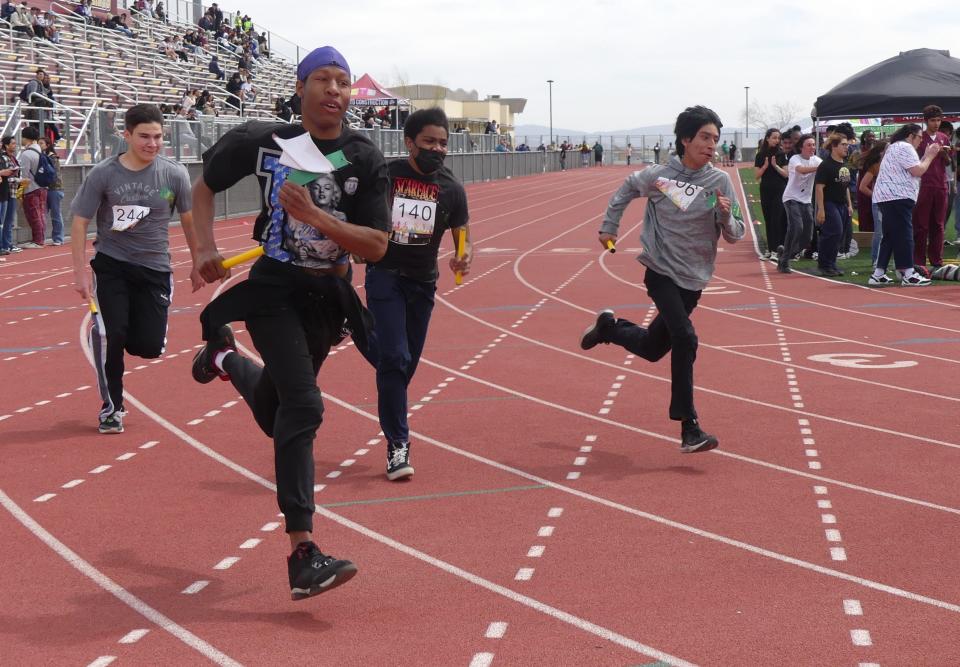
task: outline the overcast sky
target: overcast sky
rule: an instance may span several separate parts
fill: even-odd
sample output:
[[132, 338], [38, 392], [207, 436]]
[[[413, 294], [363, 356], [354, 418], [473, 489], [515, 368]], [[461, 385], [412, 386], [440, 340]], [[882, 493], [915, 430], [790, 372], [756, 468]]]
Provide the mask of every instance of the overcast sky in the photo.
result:
[[919, 4], [907, 9], [887, 0], [851, 3], [809, 0], [801, 4], [761, 0], [646, 2], [642, 0], [486, 0], [478, 3], [449, 0], [353, 0], [313, 3], [302, 0], [223, 0], [222, 7], [247, 12], [255, 22], [308, 48], [331, 43], [343, 52], [356, 76], [368, 72], [384, 82], [439, 84], [529, 100], [517, 124], [548, 124], [548, 79], [553, 79], [553, 125], [588, 132], [670, 123], [685, 106], [703, 103], [717, 111], [726, 126], [741, 125], [745, 103], [744, 86], [750, 86], [750, 106], [791, 103], [806, 117], [817, 96], [863, 68], [907, 50], [917, 48], [955, 49], [951, 55], [960, 56], [960, 10]]

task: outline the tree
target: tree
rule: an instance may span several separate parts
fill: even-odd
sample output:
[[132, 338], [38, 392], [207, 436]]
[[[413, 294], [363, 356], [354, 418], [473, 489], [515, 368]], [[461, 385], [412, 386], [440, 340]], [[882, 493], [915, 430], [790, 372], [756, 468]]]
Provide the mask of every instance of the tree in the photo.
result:
[[747, 109], [743, 110], [742, 118], [746, 127], [748, 120], [750, 129], [756, 129], [762, 132], [769, 128], [785, 129], [799, 117], [802, 112], [802, 108], [798, 103], [787, 101], [773, 104], [769, 106], [759, 103], [751, 103], [749, 109], [749, 120], [747, 116]]

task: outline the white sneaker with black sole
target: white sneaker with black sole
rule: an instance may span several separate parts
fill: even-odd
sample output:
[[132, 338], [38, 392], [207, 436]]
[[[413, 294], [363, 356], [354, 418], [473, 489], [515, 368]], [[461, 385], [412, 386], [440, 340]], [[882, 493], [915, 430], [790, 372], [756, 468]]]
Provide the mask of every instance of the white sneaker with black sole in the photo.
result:
[[389, 481], [394, 481], [411, 477], [415, 472], [412, 466], [409, 462], [409, 442], [399, 442], [395, 443], [388, 443], [386, 475]]
[[893, 284], [894, 280], [885, 274], [879, 276], [871, 275], [868, 281], [868, 285], [875, 286], [885, 286]]
[[901, 278], [901, 286], [909, 287], [916, 286], [927, 286], [931, 284], [931, 280], [914, 271], [909, 277]]

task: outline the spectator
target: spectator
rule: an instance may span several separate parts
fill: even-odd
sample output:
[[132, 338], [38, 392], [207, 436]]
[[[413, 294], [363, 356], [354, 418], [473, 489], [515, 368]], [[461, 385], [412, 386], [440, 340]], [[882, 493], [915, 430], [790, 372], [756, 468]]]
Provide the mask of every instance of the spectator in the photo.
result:
[[0, 7], [0, 17], [4, 20], [9, 22], [11, 18], [16, 12], [16, 6], [12, 0], [5, 0]]
[[768, 128], [756, 155], [754, 170], [755, 178], [760, 181], [761, 206], [764, 222], [767, 247], [763, 254], [763, 258], [777, 259], [777, 249], [784, 244], [784, 223], [785, 213], [783, 203], [783, 197], [787, 182], [788, 174], [786, 168], [788, 159], [780, 148], [781, 134], [776, 128]]
[[214, 25], [214, 30], [218, 30], [223, 23], [223, 12], [219, 9], [218, 5], [215, 1], [210, 7], [209, 12], [211, 13]]
[[[861, 133], [859, 148], [851, 157], [850, 161], [855, 166], [857, 171], [856, 186], [854, 192], [855, 209], [858, 213], [858, 224], [860, 232], [873, 232], [876, 239], [876, 227], [873, 216], [870, 195], [873, 188], [869, 188], [865, 191], [860, 189], [860, 181], [864, 178], [863, 163], [876, 141], [875, 134], [868, 130]], [[872, 176], [875, 182], [876, 173]]]
[[293, 115], [288, 103], [280, 95], [275, 99], [274, 115], [283, 120], [289, 122]]
[[216, 79], [221, 81], [225, 79], [225, 74], [224, 70], [220, 67], [217, 56], [213, 55], [209, 63], [208, 68], [209, 72], [215, 75]]
[[[882, 238], [882, 227], [881, 216], [878, 205], [872, 198], [882, 158], [888, 146], [888, 141], [871, 142], [870, 148], [861, 160], [860, 177], [858, 187], [858, 195], [861, 199], [859, 214], [861, 222], [860, 228], [863, 232], [863, 222], [865, 210], [870, 207], [871, 213], [872, 238], [871, 251], [871, 258], [874, 269], [876, 266], [879, 248]], [[864, 142], [861, 142], [861, 151]]]
[[153, 13], [155, 18], [166, 23], [167, 19], [162, 0], [158, 0], [154, 9]]
[[188, 55], [182, 39], [179, 35], [173, 36], [171, 41], [172, 49], [181, 62], [189, 62]]
[[804, 135], [799, 138], [800, 153], [791, 157], [788, 163], [788, 181], [782, 196], [783, 205], [785, 209], [784, 246], [778, 249], [778, 271], [782, 273], [791, 273], [790, 262], [809, 242], [813, 230], [814, 220], [812, 201], [814, 176], [821, 161], [817, 154], [816, 139], [811, 135]]
[[20, 33], [29, 38], [36, 37], [33, 28], [33, 23], [30, 11], [25, 0], [24, 0], [11, 17], [10, 22], [13, 31]]
[[244, 103], [252, 103], [256, 102], [258, 90], [252, 85], [252, 76], [248, 74], [245, 78], [241, 85], [241, 96]]
[[584, 140], [581, 145], [579, 150], [581, 155], [581, 166], [585, 167], [589, 165], [590, 153], [590, 149], [587, 145], [586, 141]]
[[192, 28], [187, 30], [183, 38], [185, 49], [190, 51], [196, 55], [201, 51], [202, 43], [199, 34]]
[[52, 163], [56, 171], [56, 177], [55, 182], [47, 187], [47, 194], [46, 205], [50, 215], [52, 240], [52, 245], [57, 246], [63, 245], [63, 223], [61, 211], [61, 205], [64, 194], [62, 176], [60, 166], [60, 159], [52, 143], [45, 137], [39, 137], [38, 144], [40, 149]]
[[917, 151], [924, 153], [928, 145], [936, 145], [940, 151], [938, 158], [934, 160], [921, 178], [919, 192], [912, 214], [915, 265], [924, 266], [928, 260], [935, 269], [943, 265], [943, 255], [944, 223], [946, 216], [949, 189], [946, 174], [946, 166], [951, 160], [952, 149], [949, 138], [939, 130], [943, 119], [943, 112], [939, 106], [930, 105], [922, 109], [926, 127]]
[[[547, 152], [547, 147], [542, 140], [537, 149], [537, 151], [543, 152]], [[551, 150], [553, 150], [553, 144], [551, 144]]]
[[43, 83], [45, 72], [43, 69], [38, 69], [34, 78], [27, 82], [20, 93], [20, 99], [28, 108], [24, 110], [23, 114], [25, 119], [41, 124], [44, 118], [44, 113], [41, 108], [49, 105], [49, 102], [43, 99], [47, 91]]
[[849, 144], [847, 137], [838, 130], [827, 140], [826, 145], [830, 151], [830, 156], [819, 165], [815, 177], [816, 221], [821, 227], [818, 243], [818, 267], [817, 274], [826, 277], [840, 276], [845, 274], [835, 264], [846, 224], [853, 212], [849, 188], [849, 171], [844, 165]]
[[295, 93], [289, 98], [288, 103], [294, 115], [301, 116], [302, 104], [302, 99], [299, 94]]
[[722, 166], [728, 166], [728, 161], [729, 149], [728, 144], [726, 140], [724, 140], [720, 147], [721, 159]]
[[216, 29], [215, 22], [209, 9], [198, 21], [198, 26], [201, 30], [208, 31], [213, 31]]
[[508, 148], [507, 146], [506, 139], [501, 139], [496, 145], [494, 149], [495, 152], [508, 152]]
[[660, 157], [661, 147], [658, 141], [653, 148], [654, 156], [654, 164], [660, 164]]
[[13, 236], [12, 232], [16, 214], [16, 201], [14, 194], [19, 178], [20, 168], [15, 156], [16, 148], [16, 139], [12, 136], [4, 136], [0, 142], [0, 255], [6, 255], [22, 251], [19, 247], [13, 245]]
[[560, 154], [559, 158], [561, 171], [565, 171], [566, 156], [569, 146], [567, 142], [563, 141], [560, 146]]
[[146, 0], [135, 0], [135, 1], [130, 11], [142, 14], [149, 13], [147, 6]]
[[936, 142], [928, 143], [921, 161], [916, 150], [923, 140], [921, 128], [918, 124], [906, 124], [893, 135], [880, 166], [872, 198], [879, 206], [883, 233], [878, 254], [876, 268], [867, 283], [872, 286], [885, 286], [895, 282], [885, 274], [892, 253], [902, 286], [925, 286], [930, 284], [930, 279], [914, 271], [913, 240], [911, 217], [919, 193], [921, 177], [928, 171], [932, 163], [939, 159], [943, 148]]
[[632, 155], [633, 151], [631, 143], [627, 143], [625, 151], [625, 157], [627, 166], [631, 166]]
[[229, 94], [226, 100], [227, 105], [237, 110], [238, 115], [242, 115], [242, 106], [240, 97], [242, 90], [243, 83], [239, 73], [234, 73], [226, 85], [226, 90]]
[[728, 148], [729, 162], [729, 166], [734, 166], [736, 162], [737, 154], [737, 147], [735, 143], [731, 142]]
[[[946, 166], [946, 177], [948, 188], [948, 195], [946, 211], [944, 218], [944, 227], [946, 227], [954, 207], [956, 196], [956, 178], [957, 156], [955, 150], [950, 152], [950, 159]], [[954, 130], [951, 122], [943, 121], [940, 127], [940, 132], [946, 136], [950, 145], [953, 145]]]
[[53, 13], [49, 11], [45, 13], [44, 18], [46, 29], [47, 39], [53, 43], [58, 44], [61, 42], [61, 38], [59, 26]]
[[37, 144], [40, 134], [36, 127], [30, 126], [23, 129], [21, 136], [23, 147], [18, 158], [21, 168], [22, 179], [27, 182], [23, 197], [22, 204], [25, 216], [32, 232], [32, 241], [21, 245], [23, 248], [30, 249], [42, 248], [45, 237], [45, 224], [47, 188], [36, 183], [37, 174], [39, 170], [41, 149]]
[[163, 54], [170, 60], [176, 61], [178, 57], [174, 49], [174, 45], [171, 37], [168, 36], [163, 38], [163, 41], [158, 44], [158, 51]]
[[593, 150], [595, 162], [595, 166], [602, 166], [603, 160], [603, 155], [604, 149], [598, 137], [593, 147]]
[[187, 89], [181, 99], [180, 104], [184, 109], [190, 110], [195, 107], [199, 96], [199, 89]]

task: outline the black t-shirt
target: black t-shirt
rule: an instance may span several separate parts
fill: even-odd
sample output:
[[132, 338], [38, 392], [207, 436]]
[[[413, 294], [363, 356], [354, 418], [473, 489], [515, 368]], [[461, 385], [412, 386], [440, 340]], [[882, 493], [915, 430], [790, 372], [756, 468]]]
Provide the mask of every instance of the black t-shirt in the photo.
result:
[[[765, 188], [775, 189], [781, 191], [785, 189], [788, 179], [780, 174], [771, 164], [766, 170], [761, 177], [761, 187]], [[789, 159], [782, 150], [778, 149], [774, 157], [775, 163], [783, 169], [787, 166]], [[759, 168], [763, 166], [769, 153], [758, 151], [755, 161], [755, 167]]]
[[386, 255], [374, 266], [395, 271], [404, 276], [425, 282], [435, 282], [438, 277], [437, 257], [444, 232], [467, 224], [469, 217], [465, 190], [448, 168], [444, 167], [434, 174], [424, 175], [414, 170], [406, 158], [389, 162], [388, 169], [391, 181], [391, 231]]
[[[279, 203], [279, 190], [294, 170], [279, 163], [282, 152], [272, 136], [290, 140], [307, 132], [300, 124], [273, 123], [260, 121], [250, 121], [230, 131], [203, 155], [203, 178], [208, 187], [215, 192], [224, 191], [248, 175], [255, 174], [260, 181], [261, 211], [256, 221], [253, 238], [264, 245], [266, 255], [280, 261], [310, 268], [328, 269], [350, 261], [347, 252], [338, 244], [307, 224], [289, 217]], [[319, 175], [305, 185], [317, 206], [340, 220], [386, 232], [390, 229], [389, 210], [387, 206], [388, 179], [384, 157], [371, 141], [361, 134], [345, 128], [337, 139], [325, 140], [313, 139], [314, 145], [337, 167], [332, 173]]]
[[[11, 197], [11, 191], [9, 177], [0, 177], [0, 202], [5, 202]], [[0, 149], [0, 171], [8, 169], [14, 166], [13, 161]]]
[[847, 205], [847, 195], [851, 178], [849, 169], [841, 162], [836, 161], [831, 157], [827, 157], [818, 167], [815, 177], [815, 184], [824, 184], [824, 200]]

